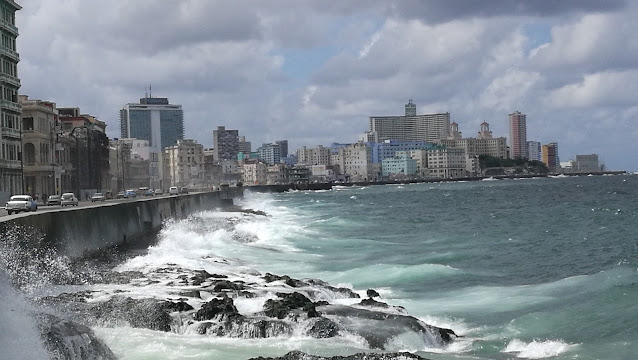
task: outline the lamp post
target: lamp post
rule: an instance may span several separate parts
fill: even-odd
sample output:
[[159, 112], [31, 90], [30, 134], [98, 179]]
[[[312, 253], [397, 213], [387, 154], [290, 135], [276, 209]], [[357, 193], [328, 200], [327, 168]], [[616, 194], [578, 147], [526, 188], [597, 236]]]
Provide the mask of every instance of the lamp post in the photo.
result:
[[80, 172], [79, 149], [79, 139], [77, 135], [74, 133], [79, 129], [87, 129], [88, 132], [88, 127], [84, 126], [80, 126], [74, 127], [70, 133], [70, 136], [74, 137], [76, 141], [75, 153], [76, 157], [76, 180], [77, 198], [79, 199], [81, 198], [80, 189]]

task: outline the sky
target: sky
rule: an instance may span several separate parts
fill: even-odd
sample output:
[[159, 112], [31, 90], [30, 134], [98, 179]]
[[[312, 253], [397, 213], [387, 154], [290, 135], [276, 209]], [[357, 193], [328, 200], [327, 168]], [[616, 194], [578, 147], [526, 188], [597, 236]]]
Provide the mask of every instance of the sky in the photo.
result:
[[629, 0], [575, 0], [547, 1], [499, 0], [268, 0], [141, 0], [119, 1], [85, 0], [16, 0], [23, 8], [17, 13], [20, 91], [31, 99], [55, 101], [58, 107], [75, 107], [106, 122], [109, 137], [119, 137], [119, 111], [125, 104], [138, 102], [152, 85], [152, 97], [168, 97], [171, 103], [183, 105], [186, 137], [212, 148], [212, 131], [219, 126], [237, 130], [256, 148], [265, 143], [288, 139], [291, 152], [300, 147], [356, 142], [367, 129], [369, 116], [404, 115], [404, 105], [412, 98], [419, 114], [449, 112], [465, 137], [475, 137], [483, 120], [489, 123], [494, 136], [509, 137], [508, 114], [518, 110], [527, 115], [527, 139], [543, 143], [558, 142], [560, 161], [575, 159], [575, 155], [597, 153], [607, 169], [638, 171], [638, 2]]

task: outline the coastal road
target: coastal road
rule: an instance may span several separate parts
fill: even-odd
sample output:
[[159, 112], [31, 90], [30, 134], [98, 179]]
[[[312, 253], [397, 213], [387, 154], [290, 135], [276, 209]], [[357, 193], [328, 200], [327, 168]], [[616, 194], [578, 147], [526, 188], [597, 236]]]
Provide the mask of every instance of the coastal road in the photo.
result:
[[[92, 202], [83, 200], [79, 202], [77, 207], [74, 206], [62, 207], [58, 205], [50, 206], [39, 204], [36, 212], [21, 212], [17, 214], [8, 215], [8, 214], [4, 207], [0, 208], [0, 219], [5, 220], [13, 217], [26, 216], [40, 212], [63, 211], [68, 211], [79, 208], [92, 207], [107, 206], [120, 203], [138, 201], [147, 200], [171, 196], [167, 194], [164, 195], [154, 196], [139, 196], [136, 198], [114, 199], [105, 200], [104, 202]], [[172, 195], [173, 196], [180, 196], [178, 195]]]

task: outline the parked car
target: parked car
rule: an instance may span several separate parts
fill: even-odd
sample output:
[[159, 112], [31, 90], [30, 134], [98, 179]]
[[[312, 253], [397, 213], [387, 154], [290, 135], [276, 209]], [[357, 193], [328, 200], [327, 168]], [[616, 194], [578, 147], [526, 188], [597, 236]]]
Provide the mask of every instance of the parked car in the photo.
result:
[[140, 187], [137, 192], [138, 195], [145, 195], [146, 193], [149, 189], [148, 187]]
[[155, 189], [154, 194], [157, 195], [163, 195], [163, 193], [164, 193], [162, 189]]
[[120, 191], [119, 193], [118, 191], [117, 197], [118, 199], [122, 198], [126, 198], [126, 192], [124, 191]]
[[78, 200], [74, 193], [63, 193], [61, 197], [61, 205], [62, 207], [69, 206], [78, 206]]
[[105, 195], [105, 199], [113, 199], [113, 195], [112, 191], [107, 191], [103, 194]]
[[103, 193], [95, 192], [91, 197], [91, 202], [101, 201], [105, 201], [105, 196]]
[[61, 205], [61, 196], [59, 195], [50, 195], [47, 200], [47, 203], [45, 203], [49, 206], [57, 205]]
[[180, 190], [180, 194], [188, 194], [188, 188], [186, 187], [181, 187]]
[[128, 189], [130, 190], [126, 190], [125, 194], [125, 198], [136, 198], [137, 194], [135, 190], [133, 189]]
[[13, 212], [18, 213], [22, 211], [37, 211], [37, 204], [30, 195], [15, 195], [11, 196], [10, 200], [6, 203], [5, 208], [10, 216]]
[[179, 193], [179, 191], [177, 187], [173, 186], [172, 185], [169, 189], [169, 195], [178, 195]]
[[145, 190], [145, 191], [143, 195], [146, 196], [154, 196], [154, 191], [149, 189]]

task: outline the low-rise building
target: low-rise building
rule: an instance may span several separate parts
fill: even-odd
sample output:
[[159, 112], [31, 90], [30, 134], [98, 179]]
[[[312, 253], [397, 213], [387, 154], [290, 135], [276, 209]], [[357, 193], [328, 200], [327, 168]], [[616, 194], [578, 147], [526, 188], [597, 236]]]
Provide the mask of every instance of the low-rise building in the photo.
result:
[[204, 150], [203, 145], [199, 144], [194, 140], [190, 139], [177, 140], [176, 145], [165, 148], [164, 152], [171, 186], [184, 187], [192, 187], [196, 188], [206, 187], [204, 180]]
[[383, 159], [382, 164], [382, 175], [384, 178], [389, 177], [410, 177], [418, 175], [417, 161], [410, 157], [410, 153], [405, 151], [396, 152], [394, 157], [390, 158]]
[[449, 148], [441, 147], [439, 148], [427, 150], [427, 159], [428, 175], [432, 177], [445, 179], [452, 178], [467, 177], [468, 173], [466, 169], [466, 155], [463, 149], [455, 148]]

